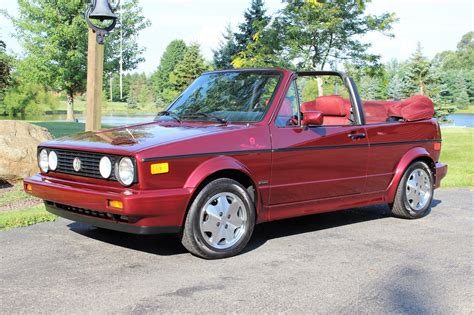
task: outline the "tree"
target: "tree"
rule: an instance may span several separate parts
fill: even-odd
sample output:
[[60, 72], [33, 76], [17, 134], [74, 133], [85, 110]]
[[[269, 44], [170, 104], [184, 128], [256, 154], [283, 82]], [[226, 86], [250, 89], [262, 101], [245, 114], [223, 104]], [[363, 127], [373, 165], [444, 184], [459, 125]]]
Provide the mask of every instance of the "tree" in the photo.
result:
[[161, 58], [159, 67], [153, 74], [151, 78], [156, 100], [160, 99], [167, 104], [173, 100], [173, 96], [168, 92], [174, 89], [173, 85], [170, 81], [170, 77], [171, 73], [175, 70], [176, 66], [182, 61], [187, 50], [187, 46], [183, 40], [173, 40], [167, 47], [164, 53]]
[[389, 82], [387, 89], [387, 94], [390, 99], [399, 100], [403, 98], [404, 97], [403, 90], [403, 81], [401, 77], [397, 74], [395, 74]]
[[[25, 66], [21, 71], [27, 73], [31, 82], [46, 85], [55, 90], [66, 92], [68, 100], [68, 120], [74, 120], [74, 98], [76, 94], [84, 92], [86, 87], [87, 41], [88, 27], [83, 17], [88, 1], [78, 0], [18, 0], [19, 10], [19, 17], [10, 17], [16, 29], [20, 40], [27, 54]], [[125, 59], [124, 69], [134, 69], [140, 60], [141, 50], [136, 44], [128, 45], [127, 56], [133, 56]], [[111, 58], [107, 55], [109, 50], [114, 53], [117, 42], [111, 37], [106, 48], [106, 63], [105, 68], [109, 70], [113, 68]], [[129, 28], [124, 22], [124, 32], [128, 34], [127, 41], [136, 42], [136, 34], [142, 27], [135, 25]], [[129, 8], [132, 15], [137, 10], [124, 4], [124, 9]], [[131, 2], [136, 4], [136, 0], [130, 0], [125, 3]], [[129, 13], [124, 12], [124, 17]]]
[[255, 37], [257, 33], [258, 33], [266, 27], [270, 21], [270, 17], [266, 15], [266, 10], [264, 0], [252, 0], [250, 7], [244, 13], [245, 22], [239, 25], [239, 32], [235, 33], [235, 37], [237, 46], [239, 52], [246, 50], [249, 44], [255, 41]]
[[359, 40], [362, 36], [372, 32], [379, 32], [388, 36], [393, 36], [390, 32], [393, 24], [397, 19], [393, 13], [384, 13], [380, 15], [365, 15], [367, 1], [363, 0], [356, 1], [336, 0], [284, 0], [286, 4], [272, 25], [273, 32], [279, 35], [280, 51], [286, 60], [291, 60], [299, 69], [312, 70], [322, 70], [331, 62], [337, 60], [354, 64], [360, 67], [365, 66], [375, 66], [379, 65], [380, 56], [367, 52], [372, 45]]
[[170, 81], [173, 85], [175, 89], [171, 92], [175, 97], [179, 95], [185, 89], [197, 78], [204, 72], [208, 70], [203, 57], [200, 52], [200, 46], [197, 44], [191, 44], [187, 49], [182, 61], [178, 64], [170, 76]]
[[[139, 4], [139, 0], [123, 0], [118, 13], [122, 17], [118, 19], [116, 27], [114, 31], [108, 34], [106, 38], [106, 50], [104, 68], [105, 78], [110, 78], [111, 75], [119, 73], [120, 69], [120, 56], [122, 55], [123, 61], [122, 69], [124, 72], [136, 69], [139, 64], [144, 61], [143, 54], [146, 49], [138, 44], [138, 36], [140, 32], [151, 25], [150, 21], [144, 17], [142, 8]], [[104, 88], [111, 84], [104, 79]], [[122, 39], [123, 39], [122, 50], [122, 54], [120, 48]]]
[[11, 67], [12, 58], [6, 54], [6, 45], [1, 39], [0, 41], [0, 102], [2, 102], [4, 96], [7, 89], [10, 87], [11, 83]]
[[463, 74], [460, 70], [455, 77], [454, 88], [454, 100], [453, 98], [454, 103], [458, 108], [463, 109], [468, 107], [470, 101], [468, 93], [468, 86]]
[[223, 33], [223, 39], [219, 44], [218, 49], [213, 51], [213, 63], [216, 69], [229, 69], [233, 68], [232, 62], [234, 57], [238, 52], [238, 45], [237, 47], [235, 36], [233, 32], [230, 23], [226, 28], [225, 33]]
[[422, 52], [422, 48], [419, 42], [416, 50], [409, 60], [407, 66], [404, 78], [405, 86], [405, 94], [410, 95], [415, 93], [421, 95], [427, 95], [427, 85], [430, 84], [433, 79], [430, 72], [431, 65], [428, 59], [424, 56]]

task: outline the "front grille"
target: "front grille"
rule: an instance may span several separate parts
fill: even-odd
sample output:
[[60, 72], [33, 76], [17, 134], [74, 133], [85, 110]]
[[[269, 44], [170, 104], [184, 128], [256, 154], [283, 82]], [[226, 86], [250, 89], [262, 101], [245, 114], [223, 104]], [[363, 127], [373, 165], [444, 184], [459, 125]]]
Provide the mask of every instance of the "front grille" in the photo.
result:
[[93, 217], [99, 218], [105, 220], [124, 223], [134, 223], [138, 221], [138, 217], [132, 217], [94, 210], [87, 209], [66, 205], [48, 201], [45, 203], [49, 206], [55, 207], [62, 210], [69, 212], [83, 215]]
[[[76, 151], [59, 149], [53, 149], [57, 153], [58, 159], [58, 166], [55, 172], [69, 174], [100, 179], [104, 179], [100, 174], [99, 168], [99, 164], [102, 157], [106, 156], [110, 158], [112, 163], [112, 172], [110, 180], [116, 180], [115, 173], [115, 165], [119, 158], [120, 157], [114, 156], [101, 154], [97, 153]], [[75, 171], [73, 167], [73, 160], [78, 157], [81, 161], [81, 170], [78, 172]]]

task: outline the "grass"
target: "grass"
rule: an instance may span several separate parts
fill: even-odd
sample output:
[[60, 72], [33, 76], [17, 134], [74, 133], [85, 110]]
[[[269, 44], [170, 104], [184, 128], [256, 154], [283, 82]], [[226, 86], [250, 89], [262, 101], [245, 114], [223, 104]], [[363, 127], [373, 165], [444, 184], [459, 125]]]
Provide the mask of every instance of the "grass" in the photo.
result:
[[455, 114], [474, 114], [474, 104], [470, 104], [466, 109], [460, 109], [455, 112]]
[[1, 193], [0, 196], [0, 207], [16, 202], [33, 199], [33, 197], [32, 197], [27, 194], [23, 192], [22, 187], [21, 185], [16, 185], [14, 190], [7, 193]]
[[56, 220], [57, 218], [55, 215], [48, 213], [45, 209], [44, 205], [39, 205], [24, 209], [17, 209], [12, 211], [4, 212], [0, 212], [0, 231], [20, 227], [24, 227], [28, 226], [42, 222], [47, 222]]
[[442, 182], [442, 187], [474, 187], [474, 128], [442, 128], [442, 136], [443, 140], [440, 161], [448, 164], [448, 173], [446, 178]]
[[[130, 108], [126, 102], [116, 102], [102, 101], [102, 114], [113, 113], [134, 113], [153, 112], [153, 113], [158, 111], [157, 106], [153, 103], [140, 104], [137, 108]], [[74, 110], [84, 113], [86, 108], [86, 100], [76, 99], [74, 102]], [[67, 103], [64, 101], [62, 101], [57, 109], [57, 110], [66, 111], [67, 109]]]

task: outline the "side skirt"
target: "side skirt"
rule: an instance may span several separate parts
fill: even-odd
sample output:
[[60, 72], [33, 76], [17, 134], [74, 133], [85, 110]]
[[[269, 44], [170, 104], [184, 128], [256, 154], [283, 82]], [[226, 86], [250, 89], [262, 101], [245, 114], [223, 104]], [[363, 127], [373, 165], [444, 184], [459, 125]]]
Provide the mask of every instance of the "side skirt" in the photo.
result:
[[306, 201], [288, 204], [283, 204], [267, 206], [264, 206], [264, 210], [266, 221], [272, 221], [289, 218], [314, 214], [337, 211], [356, 207], [387, 203], [386, 202], [386, 191], [380, 191], [380, 192], [361, 194], [315, 200]]

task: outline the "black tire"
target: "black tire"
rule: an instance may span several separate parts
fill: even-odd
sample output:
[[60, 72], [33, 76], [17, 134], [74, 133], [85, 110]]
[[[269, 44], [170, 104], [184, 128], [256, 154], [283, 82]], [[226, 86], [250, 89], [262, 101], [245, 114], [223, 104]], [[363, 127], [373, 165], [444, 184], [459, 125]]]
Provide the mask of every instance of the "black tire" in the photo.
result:
[[[429, 166], [425, 163], [418, 160], [410, 165], [405, 172], [399, 184], [393, 204], [390, 204], [392, 214], [397, 217], [407, 219], [417, 219], [423, 217], [429, 213], [434, 193], [434, 178], [433, 173]], [[413, 208], [414, 201], [407, 196], [411, 189], [408, 184], [410, 177], [415, 171], [421, 174], [424, 172], [428, 175], [426, 180], [428, 181], [425, 188], [429, 194], [429, 197], [427, 197], [424, 205], [417, 209]], [[414, 192], [415, 194], [419, 192], [415, 188]]]
[[[219, 259], [234, 256], [241, 252], [247, 244], [252, 235], [255, 223], [255, 207], [251, 197], [247, 191], [242, 185], [235, 181], [227, 178], [221, 178], [213, 181], [206, 185], [198, 194], [193, 201], [189, 209], [184, 226], [181, 240], [183, 245], [188, 251], [197, 256], [207, 259]], [[215, 196], [227, 193], [231, 194], [239, 198], [238, 200], [243, 206], [239, 207], [239, 213], [245, 217], [242, 226], [242, 231], [237, 242], [231, 246], [224, 249], [215, 247], [203, 236], [201, 220], [205, 206], [209, 204]], [[234, 230], [234, 234], [239, 230]]]

